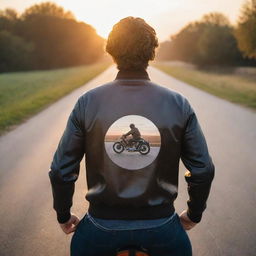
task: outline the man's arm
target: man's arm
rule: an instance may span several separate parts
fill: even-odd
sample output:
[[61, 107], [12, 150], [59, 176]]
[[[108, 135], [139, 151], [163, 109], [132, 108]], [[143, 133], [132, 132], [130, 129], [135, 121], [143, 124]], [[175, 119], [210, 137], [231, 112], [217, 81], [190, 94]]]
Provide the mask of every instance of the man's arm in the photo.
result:
[[131, 134], [132, 134], [132, 130], [130, 130], [130, 131], [123, 135], [127, 136]]
[[83, 109], [81, 100], [81, 96], [76, 103], [68, 119], [66, 127], [64, 132], [61, 138], [51, 164], [49, 174], [50, 182], [51, 180], [53, 199], [53, 206], [57, 214], [57, 219], [60, 224], [68, 222], [71, 218], [70, 209], [72, 205], [72, 201], [74, 190], [75, 185], [74, 184], [78, 177], [80, 168], [80, 162], [84, 156], [85, 150], [85, 135], [83, 127], [82, 117]]
[[199, 123], [197, 119], [196, 115], [190, 105], [188, 103], [188, 117], [183, 140], [182, 145], [181, 159], [185, 166], [189, 171], [185, 174], [185, 178], [188, 185], [189, 200], [187, 202], [188, 207], [187, 214], [188, 217], [192, 222], [197, 223], [201, 221], [203, 211], [206, 209], [206, 202], [209, 195], [210, 190], [212, 181], [214, 177], [215, 168], [211, 158], [209, 154], [207, 144]]

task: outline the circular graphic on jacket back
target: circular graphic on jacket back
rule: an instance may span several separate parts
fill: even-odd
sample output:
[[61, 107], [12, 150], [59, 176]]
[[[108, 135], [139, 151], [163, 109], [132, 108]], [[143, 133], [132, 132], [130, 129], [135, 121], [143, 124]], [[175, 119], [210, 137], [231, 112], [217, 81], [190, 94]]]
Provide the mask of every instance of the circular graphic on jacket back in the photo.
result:
[[122, 117], [114, 122], [110, 127], [107, 132], [105, 136], [105, 148], [108, 155], [111, 160], [116, 164], [121, 167], [126, 169], [133, 170], [140, 169], [145, 167], [152, 163], [156, 158], [160, 150], [161, 143], [161, 139], [160, 134], [158, 129], [154, 123], [148, 119], [142, 116], [136, 115], [128, 115]]

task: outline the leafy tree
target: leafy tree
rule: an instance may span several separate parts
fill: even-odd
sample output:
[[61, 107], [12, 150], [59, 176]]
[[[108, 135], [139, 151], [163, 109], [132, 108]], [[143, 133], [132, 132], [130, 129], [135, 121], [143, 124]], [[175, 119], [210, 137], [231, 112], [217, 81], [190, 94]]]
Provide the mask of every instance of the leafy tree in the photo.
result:
[[201, 23], [197, 22], [191, 22], [186, 26], [178, 33], [175, 35], [171, 36], [171, 40], [173, 43], [174, 58], [180, 60], [190, 62], [195, 62], [197, 58], [198, 54], [198, 42], [201, 35], [204, 27]]
[[32, 44], [27, 42], [22, 38], [12, 34], [11, 32], [7, 31], [0, 31], [0, 72], [15, 71], [22, 70], [26, 70], [30, 68], [31, 66], [32, 54], [33, 50], [33, 46]]
[[[31, 69], [47, 69], [88, 64], [94, 62], [103, 55], [103, 48], [104, 40], [98, 35], [93, 27], [83, 22], [76, 21], [72, 13], [53, 3], [49, 2], [36, 4], [27, 9], [19, 16], [14, 9], [7, 9], [0, 12], [0, 28], [1, 36], [0, 61], [1, 71], [5, 70], [8, 71], [24, 69], [28, 68], [29, 65]], [[21, 56], [23, 56], [24, 61], [22, 63]], [[30, 60], [28, 65], [25, 60]]]
[[27, 9], [21, 16], [21, 21], [17, 27], [17, 34], [18, 34], [27, 40], [33, 42], [35, 46], [35, 62], [34, 67], [38, 69], [48, 69], [62, 67], [79, 65], [91, 63], [95, 61], [103, 55], [103, 39], [97, 35], [95, 29], [91, 26], [83, 22], [77, 22], [71, 13], [66, 11], [62, 8], [52, 3], [47, 2], [45, 3], [37, 4]]
[[173, 46], [168, 49], [173, 52], [169, 56], [175, 60], [180, 60], [193, 63], [200, 65], [222, 65], [233, 64], [241, 60], [242, 58], [241, 54], [238, 49], [236, 40], [233, 33], [233, 29], [227, 17], [220, 13], [215, 12], [204, 15], [201, 20], [189, 23], [181, 31], [176, 34], [171, 36], [171, 45]]
[[40, 16], [40, 15], [56, 17], [60, 18], [71, 19], [75, 19], [74, 15], [69, 11], [65, 11], [61, 6], [57, 6], [55, 3], [49, 2], [42, 2], [44, 3], [36, 4], [34, 5], [25, 10], [23, 14], [22, 13], [21, 18], [26, 20], [31, 18]]
[[201, 21], [204, 26], [204, 28], [197, 43], [198, 49], [197, 64], [220, 65], [231, 65], [240, 59], [241, 59], [241, 55], [238, 49], [236, 40], [233, 34], [233, 29], [230, 24], [227, 18], [223, 15], [219, 13], [213, 13], [204, 16]]
[[13, 9], [8, 8], [2, 11], [0, 9], [0, 31], [3, 30], [5, 30], [12, 31], [14, 27], [18, 21], [18, 13]]
[[243, 52], [244, 56], [254, 59], [256, 59], [256, 1], [254, 0], [248, 0], [250, 1], [246, 1], [241, 10], [241, 12], [237, 26], [235, 31], [235, 35], [237, 39], [239, 48]]
[[207, 14], [202, 17], [201, 22], [204, 24], [212, 26], [213, 25], [223, 27], [227, 26], [231, 26], [231, 25], [227, 17], [221, 13], [217, 12], [214, 12]]

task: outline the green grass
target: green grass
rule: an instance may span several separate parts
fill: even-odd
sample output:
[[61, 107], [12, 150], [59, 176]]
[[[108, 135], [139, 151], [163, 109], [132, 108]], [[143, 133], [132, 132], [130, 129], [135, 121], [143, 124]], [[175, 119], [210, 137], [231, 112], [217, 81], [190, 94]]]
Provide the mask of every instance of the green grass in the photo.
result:
[[73, 90], [81, 86], [100, 73], [110, 65], [110, 62], [103, 62], [91, 65], [45, 71], [20, 72], [0, 74], [0, 134], [9, 130], [26, 119], [63, 96], [69, 93]]
[[176, 63], [166, 62], [155, 62], [153, 66], [176, 78], [185, 82], [191, 85], [217, 96], [238, 104], [255, 109], [256, 109], [256, 68], [248, 68], [248, 73], [245, 69], [231, 68], [218, 68], [210, 69], [206, 70], [198, 69], [190, 65], [177, 65]]

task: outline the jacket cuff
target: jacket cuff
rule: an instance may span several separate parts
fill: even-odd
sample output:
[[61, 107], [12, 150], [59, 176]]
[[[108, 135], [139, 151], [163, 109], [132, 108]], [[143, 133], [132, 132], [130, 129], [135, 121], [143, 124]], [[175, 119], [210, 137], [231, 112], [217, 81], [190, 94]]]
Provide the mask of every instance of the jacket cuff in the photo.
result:
[[189, 208], [187, 211], [187, 215], [192, 222], [198, 223], [200, 222], [202, 217], [202, 213], [198, 213], [200, 214], [191, 211]]
[[70, 218], [71, 216], [70, 212], [66, 212], [62, 213], [57, 213], [57, 219], [60, 224], [66, 223]]

